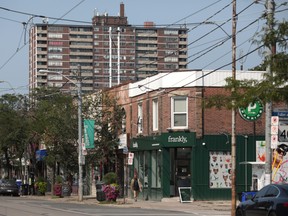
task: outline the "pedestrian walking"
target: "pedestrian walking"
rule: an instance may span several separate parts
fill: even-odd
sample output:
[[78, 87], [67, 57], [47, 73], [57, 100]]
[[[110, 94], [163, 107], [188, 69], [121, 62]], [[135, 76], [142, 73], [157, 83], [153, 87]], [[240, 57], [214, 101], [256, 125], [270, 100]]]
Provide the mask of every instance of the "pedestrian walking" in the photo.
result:
[[134, 201], [137, 202], [137, 199], [140, 191], [141, 193], [142, 189], [142, 184], [138, 177], [136, 173], [135, 172], [133, 179], [131, 181], [131, 185], [130, 185], [132, 192], [133, 190]]

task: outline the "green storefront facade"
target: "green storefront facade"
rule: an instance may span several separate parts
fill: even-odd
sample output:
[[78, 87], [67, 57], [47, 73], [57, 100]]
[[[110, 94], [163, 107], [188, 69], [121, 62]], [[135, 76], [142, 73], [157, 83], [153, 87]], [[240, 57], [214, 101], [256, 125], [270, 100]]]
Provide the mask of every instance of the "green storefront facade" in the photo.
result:
[[[231, 200], [231, 181], [230, 177], [231, 157], [231, 145], [230, 143], [231, 137], [227, 135], [206, 135], [201, 139], [197, 139], [195, 132], [169, 132], [154, 136], [133, 138], [130, 143], [129, 151], [134, 153], [133, 163], [130, 167], [130, 177], [132, 177], [134, 172], [137, 172], [145, 188], [139, 197], [148, 200], [161, 200], [161, 198], [179, 196], [178, 187], [191, 187], [191, 198], [195, 200]], [[238, 135], [236, 139], [236, 191], [240, 193], [247, 190], [249, 191], [251, 186], [251, 166], [239, 164], [247, 159], [247, 161], [255, 161], [256, 153], [256, 141], [265, 139], [261, 136], [246, 136]]]

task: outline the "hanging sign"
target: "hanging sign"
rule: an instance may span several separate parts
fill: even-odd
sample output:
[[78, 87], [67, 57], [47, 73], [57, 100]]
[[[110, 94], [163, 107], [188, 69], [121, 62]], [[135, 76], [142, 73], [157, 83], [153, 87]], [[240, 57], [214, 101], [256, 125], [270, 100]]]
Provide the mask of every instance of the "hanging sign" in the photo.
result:
[[241, 116], [244, 120], [250, 121], [254, 121], [260, 118], [264, 110], [262, 103], [258, 100], [253, 103], [250, 103], [248, 107], [244, 108], [239, 108], [239, 112]]
[[86, 149], [90, 148], [94, 148], [95, 147], [94, 144], [94, 130], [95, 120], [91, 120], [85, 119], [84, 122], [84, 140]]

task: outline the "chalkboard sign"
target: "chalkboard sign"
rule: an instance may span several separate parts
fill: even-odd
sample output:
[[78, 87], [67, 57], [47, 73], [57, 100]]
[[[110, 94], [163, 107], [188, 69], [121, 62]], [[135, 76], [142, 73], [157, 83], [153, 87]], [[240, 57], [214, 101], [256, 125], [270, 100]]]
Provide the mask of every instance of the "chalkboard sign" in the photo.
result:
[[178, 187], [180, 200], [181, 203], [186, 202], [191, 202], [191, 187]]

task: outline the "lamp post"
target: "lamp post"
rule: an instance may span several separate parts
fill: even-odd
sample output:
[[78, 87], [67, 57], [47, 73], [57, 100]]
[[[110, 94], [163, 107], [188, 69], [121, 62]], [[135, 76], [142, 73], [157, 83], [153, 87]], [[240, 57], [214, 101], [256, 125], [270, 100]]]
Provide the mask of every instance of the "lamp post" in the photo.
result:
[[7, 83], [11, 89], [12, 89], [15, 94], [16, 94], [16, 92], [14, 88], [13, 87], [10, 82], [2, 80], [0, 80], [0, 83]]
[[77, 82], [76, 82], [68, 77], [59, 72], [57, 72], [46, 70], [39, 70], [40, 73], [55, 73], [60, 74], [64, 77], [69, 81], [77, 86], [78, 104], [78, 173], [79, 171], [78, 178], [78, 201], [83, 201], [83, 184], [82, 171], [82, 167], [84, 164], [84, 160], [82, 150], [82, 93], [81, 76], [80, 71], [81, 73], [81, 68], [79, 65], [78, 68]]

